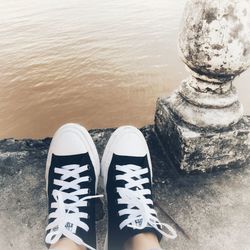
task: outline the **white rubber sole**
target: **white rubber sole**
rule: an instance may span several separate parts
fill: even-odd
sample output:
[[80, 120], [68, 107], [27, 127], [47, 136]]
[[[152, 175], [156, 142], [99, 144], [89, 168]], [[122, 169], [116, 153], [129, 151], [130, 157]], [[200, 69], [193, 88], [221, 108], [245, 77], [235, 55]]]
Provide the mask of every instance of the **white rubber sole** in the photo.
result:
[[[86, 147], [94, 167], [96, 178], [96, 180], [95, 187], [97, 191], [98, 180], [100, 173], [100, 161], [98, 153], [96, 147], [92, 138], [86, 128], [78, 124], [70, 123], [69, 123], [60, 127], [56, 132], [53, 137], [54, 139], [56, 135], [57, 136], [60, 136], [60, 134], [65, 132], [69, 132], [73, 133], [78, 136]], [[48, 179], [49, 169], [51, 164], [52, 152], [53, 139], [52, 139], [48, 153], [46, 164], [45, 178], [46, 180], [46, 192], [48, 189]]]
[[[115, 130], [111, 136], [107, 144], [102, 157], [101, 164], [101, 175], [103, 176], [104, 188], [106, 194], [106, 190], [107, 178], [109, 168], [112, 158], [116, 144], [119, 140], [120, 137], [125, 135], [127, 133], [132, 131], [137, 134], [139, 138], [145, 142], [147, 150], [146, 149], [147, 158], [150, 170], [151, 178], [151, 183], [152, 181], [152, 166], [150, 154], [146, 141], [141, 131], [136, 128], [132, 126], [122, 126]], [[108, 250], [108, 232], [105, 239], [104, 250]]]
[[104, 250], [108, 250], [108, 234], [106, 234], [104, 246]]

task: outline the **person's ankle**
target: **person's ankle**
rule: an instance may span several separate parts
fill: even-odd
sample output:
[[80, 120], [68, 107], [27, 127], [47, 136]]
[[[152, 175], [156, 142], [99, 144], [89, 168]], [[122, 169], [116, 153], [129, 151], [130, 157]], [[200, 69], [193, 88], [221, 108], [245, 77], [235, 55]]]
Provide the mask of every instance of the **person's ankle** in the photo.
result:
[[78, 245], [76, 243], [69, 239], [65, 237], [61, 238], [57, 243], [51, 245], [49, 249], [50, 250], [69, 250], [67, 249], [76, 250], [86, 250], [86, 247]]
[[140, 233], [127, 240], [124, 246], [124, 250], [161, 250], [161, 248], [158, 239], [156, 235], [152, 233]]

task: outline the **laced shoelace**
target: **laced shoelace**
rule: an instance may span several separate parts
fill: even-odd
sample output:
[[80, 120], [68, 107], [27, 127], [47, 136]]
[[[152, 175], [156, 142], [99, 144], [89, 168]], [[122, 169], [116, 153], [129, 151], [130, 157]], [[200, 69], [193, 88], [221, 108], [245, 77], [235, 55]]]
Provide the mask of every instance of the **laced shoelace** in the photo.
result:
[[[79, 209], [81, 207], [86, 207], [88, 204], [88, 200], [96, 198], [103, 197], [103, 195], [96, 195], [86, 196], [80, 199], [79, 199], [78, 195], [85, 195], [89, 192], [88, 188], [80, 189], [80, 183], [90, 181], [90, 177], [88, 176], [80, 177], [79, 173], [80, 174], [88, 169], [88, 165], [80, 166], [76, 164], [68, 165], [59, 168], [55, 168], [54, 172], [61, 175], [60, 180], [56, 179], [54, 181], [54, 185], [60, 186], [60, 190], [53, 190], [52, 194], [56, 202], [52, 202], [51, 207], [55, 209], [55, 211], [49, 214], [49, 219], [55, 219], [46, 227], [46, 231], [49, 231], [45, 239], [46, 243], [53, 244], [57, 242], [61, 237], [63, 235], [78, 244], [86, 247], [89, 249], [96, 250], [90, 246], [86, 243], [79, 237], [75, 233], [77, 227], [81, 228], [86, 231], [88, 231], [89, 227], [86, 223], [81, 221], [81, 219], [88, 219], [88, 214], [84, 212], [80, 212]], [[72, 232], [66, 228], [66, 225], [70, 225], [74, 232]], [[69, 193], [64, 191], [68, 189], [76, 190]], [[66, 180], [72, 178], [75, 180], [69, 181]], [[70, 202], [65, 203], [66, 199]]]
[[[177, 237], [176, 231], [169, 225], [164, 223], [159, 222], [156, 211], [149, 206], [154, 204], [151, 199], [144, 197], [147, 195], [151, 195], [151, 190], [143, 188], [143, 184], [149, 183], [149, 178], [143, 178], [142, 175], [148, 173], [148, 168], [143, 168], [139, 166], [131, 164], [129, 164], [125, 166], [116, 165], [116, 170], [120, 171], [123, 173], [116, 176], [116, 180], [122, 180], [126, 181], [125, 187], [118, 187], [117, 192], [119, 193], [120, 197], [117, 202], [120, 204], [127, 205], [127, 208], [119, 210], [119, 216], [127, 215], [125, 219], [119, 224], [120, 230], [127, 226], [132, 228], [141, 230], [148, 226], [150, 226], [154, 228], [164, 236], [167, 238], [174, 239]], [[169, 232], [168, 234], [162, 230], [164, 226]]]

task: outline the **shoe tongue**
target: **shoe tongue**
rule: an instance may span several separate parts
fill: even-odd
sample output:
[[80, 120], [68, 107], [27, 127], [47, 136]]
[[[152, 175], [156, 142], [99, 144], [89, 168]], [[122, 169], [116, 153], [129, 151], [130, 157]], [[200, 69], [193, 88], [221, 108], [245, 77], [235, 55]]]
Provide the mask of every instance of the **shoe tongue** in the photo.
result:
[[[66, 222], [65, 224], [65, 228], [70, 232], [74, 234], [76, 233], [77, 227], [77, 226], [70, 222]], [[55, 234], [59, 229], [59, 227], [57, 226], [52, 229], [52, 230]]]
[[67, 230], [74, 234], [76, 233], [77, 226], [70, 222], [66, 222], [65, 227]]
[[142, 216], [140, 216], [136, 219], [135, 220], [135, 221], [131, 223], [132, 225], [131, 224], [132, 228], [135, 227], [133, 228], [138, 228], [139, 227], [140, 228], [141, 227], [143, 223], [143, 219]]

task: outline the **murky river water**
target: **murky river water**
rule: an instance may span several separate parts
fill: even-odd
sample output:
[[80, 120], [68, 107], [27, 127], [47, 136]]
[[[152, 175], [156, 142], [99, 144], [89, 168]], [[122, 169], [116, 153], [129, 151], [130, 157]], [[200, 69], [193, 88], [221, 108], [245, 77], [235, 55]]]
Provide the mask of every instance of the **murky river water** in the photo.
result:
[[[36, 0], [12, 1], [0, 0], [0, 138], [13, 137], [40, 137], [51, 136], [57, 127], [66, 122], [78, 122], [89, 128], [113, 127], [125, 124], [133, 124], [139, 127], [153, 122], [155, 103], [158, 96], [169, 95], [186, 75], [183, 63], [178, 59], [176, 40], [185, 0], [119, 0], [115, 1], [109, 0]], [[250, 75], [249, 71], [235, 81], [247, 113], [250, 113], [250, 101], [248, 95], [250, 88], [249, 80]]]

